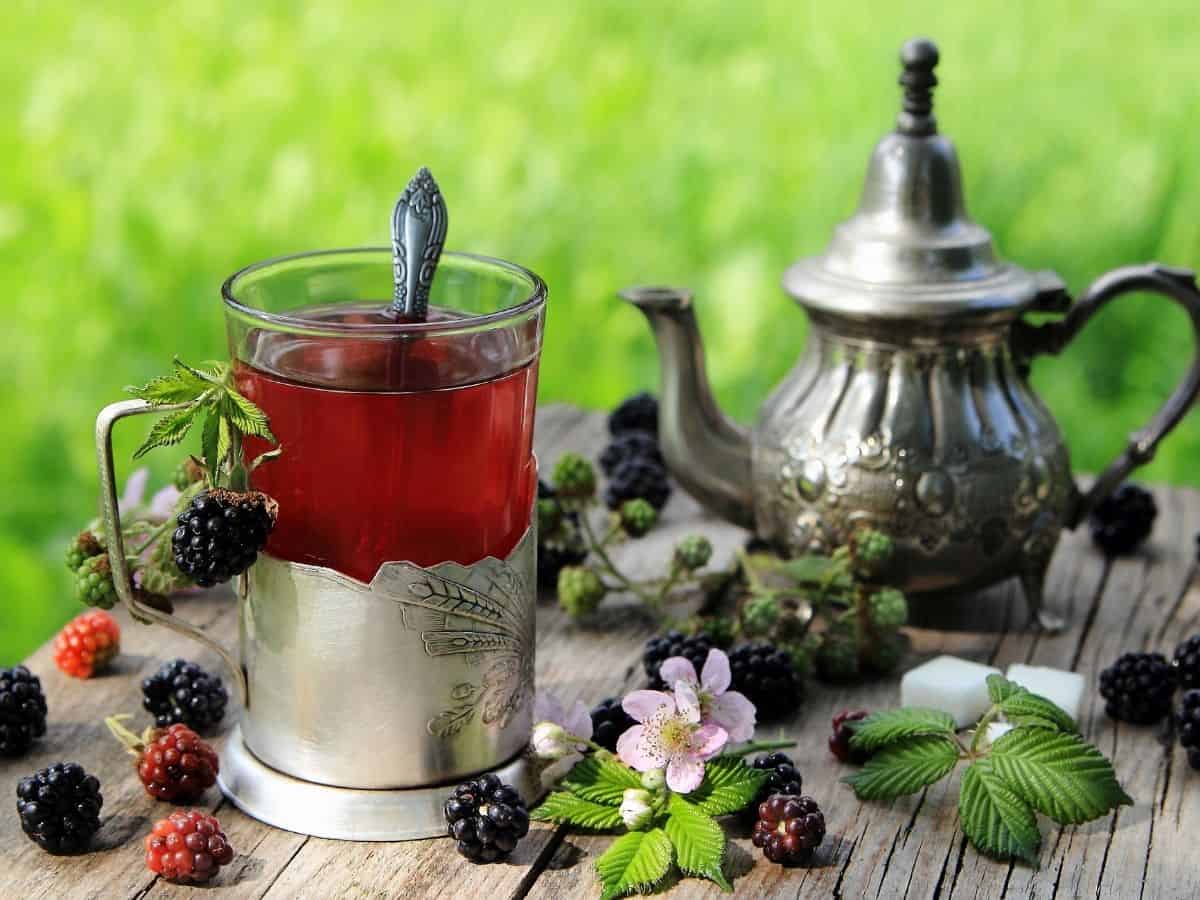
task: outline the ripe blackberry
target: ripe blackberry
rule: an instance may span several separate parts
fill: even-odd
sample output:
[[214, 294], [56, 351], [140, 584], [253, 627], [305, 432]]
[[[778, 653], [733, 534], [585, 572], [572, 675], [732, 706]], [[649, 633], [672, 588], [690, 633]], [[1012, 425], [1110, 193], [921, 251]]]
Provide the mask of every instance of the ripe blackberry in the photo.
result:
[[106, 667], [119, 651], [120, 630], [116, 620], [104, 610], [92, 610], [75, 617], [57, 635], [54, 645], [54, 660], [57, 667], [71, 677], [86, 679]]
[[508, 856], [529, 830], [529, 816], [525, 805], [517, 791], [513, 787], [503, 784], [494, 774], [486, 774], [475, 780], [459, 785], [443, 805], [448, 834], [456, 840], [458, 852], [472, 862], [490, 862]]
[[1108, 557], [1132, 553], [1150, 534], [1157, 514], [1156, 503], [1151, 493], [1133, 483], [1125, 483], [1098, 504], [1091, 513], [1089, 519], [1093, 541]]
[[222, 866], [232, 861], [234, 853], [217, 819], [197, 810], [176, 811], [165, 819], [156, 822], [151, 832], [144, 840], [146, 865], [149, 869], [169, 881], [183, 883], [201, 883], [210, 880]]
[[657, 510], [661, 510], [669, 498], [671, 491], [666, 468], [646, 458], [633, 458], [624, 462], [615, 469], [604, 492], [605, 502], [609, 509], [616, 510], [626, 501], [634, 499], [643, 499]]
[[1180, 708], [1177, 714], [1176, 719], [1180, 743], [1186, 752], [1189, 764], [1193, 769], [1200, 770], [1200, 689], [1190, 689], [1183, 694]]
[[98, 780], [85, 772], [80, 764], [60, 762], [38, 771], [31, 776], [22, 779], [17, 786], [17, 806], [22, 828], [26, 835], [44, 850], [53, 854], [71, 854], [83, 850], [100, 827], [99, 813], [103, 803]]
[[699, 674], [713, 646], [711, 639], [706, 635], [687, 636], [677, 630], [670, 630], [666, 634], [650, 639], [645, 645], [643, 655], [643, 668], [653, 688], [662, 690], [668, 687], [659, 677], [659, 668], [663, 662], [672, 657], [681, 656], [689, 660]]
[[228, 695], [219, 677], [210, 674], [194, 663], [179, 659], [162, 664], [155, 674], [142, 681], [143, 707], [154, 716], [156, 725], [165, 728], [181, 722], [198, 731], [217, 724], [223, 716], [228, 699]]
[[1180, 688], [1186, 690], [1200, 688], [1200, 634], [1196, 634], [1179, 644], [1174, 653], [1173, 664], [1177, 682]]
[[871, 752], [850, 747], [850, 740], [854, 732], [848, 723], [863, 720], [868, 716], [868, 711], [861, 710], [844, 710], [836, 714], [832, 720], [832, 732], [828, 739], [828, 745], [831, 752], [839, 761], [862, 765], [870, 758]]
[[1175, 685], [1172, 669], [1163, 655], [1158, 653], [1126, 653], [1100, 674], [1100, 693], [1106, 701], [1106, 712], [1111, 718], [1136, 724], [1151, 724], [1163, 718], [1169, 712]]
[[224, 489], [212, 489], [198, 494], [177, 518], [178, 525], [172, 537], [172, 547], [176, 566], [199, 586], [208, 587], [240, 574], [252, 565], [274, 526], [277, 514], [277, 503], [260, 492], [236, 492]]
[[135, 759], [135, 767], [147, 793], [159, 800], [181, 802], [194, 802], [209, 788], [215, 784], [219, 768], [219, 760], [216, 752], [191, 729], [184, 724], [175, 724], [165, 729], [147, 728], [140, 737], [127, 729], [120, 721], [128, 716], [112, 716], [105, 720], [111, 732], [127, 749]]
[[763, 854], [769, 861], [785, 865], [793, 865], [809, 860], [815, 848], [820, 845], [825, 835], [825, 820], [818, 805], [811, 797], [777, 794], [760, 804], [758, 810], [758, 819], [753, 828], [752, 843], [763, 850]]
[[39, 679], [23, 666], [17, 666], [10, 669], [0, 669], [0, 756], [14, 757], [22, 755], [28, 750], [34, 739], [45, 734], [46, 726], [47, 704]]
[[803, 684], [786, 652], [768, 643], [753, 643], [737, 647], [729, 655], [732, 678], [732, 689], [744, 694], [755, 704], [759, 720], [767, 720], [795, 711], [803, 698]]
[[800, 795], [802, 788], [802, 778], [790, 757], [781, 752], [773, 752], [756, 758], [751, 764], [753, 768], [771, 772], [757, 796], [754, 808], [775, 794]]
[[615, 752], [617, 741], [621, 734], [637, 723], [622, 708], [621, 697], [611, 697], [600, 702], [590, 712], [593, 729], [592, 740], [609, 751]]
[[601, 469], [605, 475], [611, 477], [620, 465], [632, 459], [646, 459], [665, 467], [665, 463], [656, 435], [645, 431], [626, 431], [617, 435], [602, 452], [598, 460]]
[[658, 431], [658, 400], [649, 392], [642, 392], [628, 398], [618, 405], [608, 418], [609, 433], [614, 436], [633, 431], [647, 432], [657, 437]]

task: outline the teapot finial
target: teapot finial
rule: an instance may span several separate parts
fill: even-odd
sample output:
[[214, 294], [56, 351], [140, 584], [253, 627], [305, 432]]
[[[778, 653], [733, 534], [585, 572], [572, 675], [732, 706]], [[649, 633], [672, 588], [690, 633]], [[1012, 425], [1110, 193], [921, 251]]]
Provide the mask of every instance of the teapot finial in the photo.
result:
[[901, 49], [900, 56], [903, 69], [898, 81], [904, 89], [903, 108], [897, 119], [897, 132], [912, 136], [928, 136], [937, 133], [936, 119], [932, 112], [933, 101], [932, 92], [938, 81], [933, 71], [939, 60], [939, 53], [936, 44], [926, 38], [915, 38], [906, 42]]

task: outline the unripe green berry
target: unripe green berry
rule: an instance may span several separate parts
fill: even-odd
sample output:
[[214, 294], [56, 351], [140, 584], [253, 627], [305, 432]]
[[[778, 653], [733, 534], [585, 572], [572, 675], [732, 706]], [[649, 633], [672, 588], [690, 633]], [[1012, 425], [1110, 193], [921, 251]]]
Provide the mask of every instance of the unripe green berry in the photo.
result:
[[68, 546], [65, 555], [65, 561], [68, 569], [74, 572], [78, 570], [85, 560], [103, 553], [104, 549], [97, 537], [89, 530], [84, 530], [77, 535]]
[[858, 643], [854, 628], [834, 627], [825, 632], [816, 654], [816, 667], [822, 677], [832, 680], [845, 680], [855, 678], [859, 672]]
[[657, 512], [651, 504], [645, 500], [639, 498], [626, 501], [620, 508], [620, 518], [622, 527], [629, 536], [636, 538], [645, 535], [657, 522]]
[[103, 609], [111, 609], [116, 603], [116, 594], [108, 553], [104, 553], [89, 558], [77, 569], [75, 590], [77, 599], [86, 605]]
[[589, 499], [595, 495], [596, 481], [594, 468], [590, 462], [578, 453], [569, 452], [563, 454], [555, 465], [552, 478], [558, 496], [567, 499]]
[[567, 566], [562, 569], [558, 576], [557, 587], [559, 603], [574, 618], [585, 616], [595, 611], [603, 599], [607, 590], [605, 585], [592, 569], [582, 566]]
[[706, 617], [694, 618], [688, 628], [689, 633], [696, 635], [703, 635], [708, 637], [713, 646], [724, 648], [730, 647], [734, 642], [737, 636], [736, 622], [731, 618], [723, 616]]
[[701, 568], [709, 562], [713, 549], [709, 540], [701, 535], [689, 535], [680, 540], [675, 549], [674, 556], [676, 563], [686, 571], [693, 571]]
[[885, 533], [864, 527], [853, 534], [850, 541], [850, 550], [855, 570], [863, 577], [876, 577], [886, 572], [893, 558], [895, 550], [893, 540]]
[[757, 596], [751, 598], [744, 606], [742, 612], [742, 623], [748, 636], [764, 636], [768, 634], [779, 620], [781, 613], [779, 602], [772, 596]]
[[902, 592], [894, 588], [889, 587], [880, 590], [870, 596], [868, 610], [871, 624], [879, 628], [897, 628], [907, 623], [908, 609], [906, 599]]
[[899, 665], [909, 649], [909, 642], [907, 638], [902, 632], [889, 631], [877, 636], [865, 649], [866, 661], [873, 670], [885, 674], [894, 671]]

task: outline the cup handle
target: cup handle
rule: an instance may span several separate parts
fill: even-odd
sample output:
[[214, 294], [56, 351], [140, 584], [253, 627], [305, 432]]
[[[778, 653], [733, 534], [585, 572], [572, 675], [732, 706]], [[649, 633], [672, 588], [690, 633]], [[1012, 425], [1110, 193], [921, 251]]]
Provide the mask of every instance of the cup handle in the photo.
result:
[[1157, 445], [1182, 419], [1200, 391], [1200, 296], [1194, 271], [1153, 263], [1118, 268], [1103, 275], [1090, 285], [1062, 319], [1038, 326], [1019, 322], [1014, 333], [1014, 345], [1017, 353], [1028, 357], [1044, 353], [1057, 355], [1108, 302], [1123, 294], [1140, 291], [1160, 294], [1176, 302], [1188, 313], [1192, 324], [1196, 348], [1191, 365], [1183, 379], [1145, 427], [1132, 434], [1122, 452], [1099, 476], [1088, 491], [1079, 497], [1065, 525], [1072, 529], [1089, 514], [1097, 504], [1117, 488], [1130, 472], [1153, 458]]
[[116, 422], [124, 418], [183, 409], [186, 404], [152, 405], [140, 399], [132, 399], [109, 404], [97, 415], [95, 437], [105, 533], [116, 593], [131, 615], [138, 620], [160, 624], [203, 644], [216, 652], [224, 662], [232, 675], [242, 707], [247, 704], [247, 687], [244, 673], [235, 656], [202, 630], [174, 615], [151, 607], [139, 601], [133, 591], [131, 577], [127, 563], [119, 513], [112, 447], [112, 432]]

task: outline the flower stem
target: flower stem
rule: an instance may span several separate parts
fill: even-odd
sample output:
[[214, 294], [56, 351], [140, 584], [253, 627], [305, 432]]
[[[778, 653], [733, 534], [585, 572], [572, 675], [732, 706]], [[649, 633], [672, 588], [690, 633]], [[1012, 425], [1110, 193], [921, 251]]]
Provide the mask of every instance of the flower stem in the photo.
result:
[[172, 518], [169, 518], [151, 531], [143, 543], [134, 550], [132, 555], [136, 557], [141, 555], [144, 552], [160, 537], [168, 530], [173, 528], [176, 524]]
[[579, 517], [580, 524], [590, 548], [599, 559], [605, 572], [617, 580], [621, 587], [633, 593], [649, 606], [656, 607], [654, 598], [644, 591], [635, 583], [619, 571], [607, 552], [603, 543], [599, 541], [585, 511], [581, 511]]

